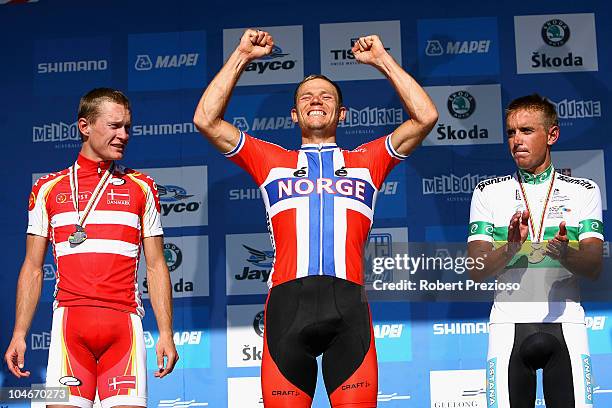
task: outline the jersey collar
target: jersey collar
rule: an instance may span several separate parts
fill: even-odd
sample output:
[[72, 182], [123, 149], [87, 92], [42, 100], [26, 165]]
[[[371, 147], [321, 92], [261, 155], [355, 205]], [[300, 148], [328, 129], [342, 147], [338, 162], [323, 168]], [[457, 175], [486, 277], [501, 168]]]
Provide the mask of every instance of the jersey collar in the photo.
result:
[[112, 164], [112, 160], [102, 161], [95, 161], [88, 158], [81, 154], [79, 154], [77, 159], [77, 163], [80, 174], [87, 174], [97, 172], [99, 175], [104, 173]]
[[555, 170], [553, 164], [552, 166], [552, 162], [547, 169], [540, 173], [536, 174], [530, 173], [522, 169], [518, 170], [522, 182], [528, 184], [541, 184], [547, 182], [553, 174]]
[[311, 143], [307, 144], [302, 144], [300, 150], [309, 151], [324, 151], [333, 149], [338, 147], [336, 143], [324, 143], [318, 144]]

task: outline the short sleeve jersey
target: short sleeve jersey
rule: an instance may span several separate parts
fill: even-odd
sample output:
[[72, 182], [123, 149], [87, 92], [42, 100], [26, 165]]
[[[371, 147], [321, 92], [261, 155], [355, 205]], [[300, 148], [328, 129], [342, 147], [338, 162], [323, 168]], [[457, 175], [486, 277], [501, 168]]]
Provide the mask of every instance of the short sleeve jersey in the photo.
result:
[[[508, 224], [511, 218], [517, 211], [523, 211], [527, 208], [518, 177], [522, 177], [522, 183], [535, 226], [530, 225], [528, 240], [502, 273], [496, 277], [499, 283], [520, 285], [520, 290], [512, 290], [510, 285], [504, 285], [509, 290], [497, 290], [490, 318], [491, 323], [563, 322], [574, 323], [584, 323], [584, 311], [580, 304], [578, 278], [563, 267], [559, 262], [544, 255], [545, 242], [555, 237], [561, 222], [565, 220], [570, 245], [576, 247], [578, 241], [588, 238], [597, 238], [603, 240], [603, 230], [600, 188], [591, 180], [558, 174], [551, 165], [546, 171], [536, 176], [523, 172], [482, 181], [475, 188], [471, 201], [469, 241], [481, 240], [491, 242], [498, 246], [507, 243]], [[543, 227], [539, 239], [532, 237], [532, 231], [539, 232], [542, 213], [546, 203]], [[540, 240], [541, 245], [531, 245]], [[547, 204], [546, 199], [550, 188], [550, 194]]]
[[[46, 175], [38, 179], [34, 185], [29, 200], [29, 220], [27, 233], [47, 237], [53, 245], [53, 252], [57, 267], [54, 307], [73, 306], [94, 306], [107, 307], [143, 316], [144, 312], [138, 288], [137, 272], [143, 238], [163, 234], [161, 223], [159, 198], [155, 181], [146, 175], [122, 166], [115, 166], [113, 173], [84, 223], [87, 239], [78, 245], [71, 244], [68, 240], [78, 222], [78, 217], [74, 204], [70, 180], [73, 168]], [[77, 162], [77, 170], [80, 212], [84, 210], [101, 178], [109, 167], [110, 162], [94, 162], [79, 154]]]
[[239, 142], [236, 147], [225, 155], [249, 173], [259, 187], [266, 207], [268, 226], [275, 254], [274, 264], [268, 283], [270, 287], [297, 278], [314, 275], [331, 275], [363, 285], [363, 249], [372, 224], [376, 197], [385, 178], [395, 165], [405, 158], [393, 149], [388, 135], [362, 145], [351, 151], [341, 149], [334, 143], [303, 145], [299, 151], [289, 151], [277, 145], [260, 140], [241, 132]]

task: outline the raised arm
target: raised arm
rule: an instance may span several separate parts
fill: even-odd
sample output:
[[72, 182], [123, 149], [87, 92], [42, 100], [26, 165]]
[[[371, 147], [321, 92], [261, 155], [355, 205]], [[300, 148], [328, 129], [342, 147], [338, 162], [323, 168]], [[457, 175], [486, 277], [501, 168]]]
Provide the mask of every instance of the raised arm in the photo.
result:
[[41, 236], [29, 234], [26, 240], [26, 255], [18, 279], [16, 297], [16, 306], [15, 323], [12, 338], [5, 354], [5, 358], [9, 371], [19, 378], [30, 376], [30, 371], [23, 371], [24, 365], [24, 359], [26, 348], [26, 342], [25, 338], [32, 322], [42, 289], [43, 274], [42, 269], [48, 242], [47, 238]]
[[408, 155], [421, 143], [434, 126], [438, 118], [438, 112], [433, 102], [425, 91], [393, 58], [385, 49], [379, 37], [375, 35], [361, 37], [355, 43], [352, 50], [358, 62], [370, 65], [378, 69], [391, 82], [409, 115], [409, 119], [396, 128], [391, 137], [392, 146], [399, 154]]
[[193, 120], [196, 127], [217, 149], [224, 153], [235, 147], [239, 139], [239, 130], [231, 124], [224, 120], [224, 115], [232, 93], [240, 76], [248, 63], [271, 53], [274, 43], [269, 33], [259, 30], [247, 29], [241, 38], [239, 44], [218, 73], [205, 90], [196, 109]]

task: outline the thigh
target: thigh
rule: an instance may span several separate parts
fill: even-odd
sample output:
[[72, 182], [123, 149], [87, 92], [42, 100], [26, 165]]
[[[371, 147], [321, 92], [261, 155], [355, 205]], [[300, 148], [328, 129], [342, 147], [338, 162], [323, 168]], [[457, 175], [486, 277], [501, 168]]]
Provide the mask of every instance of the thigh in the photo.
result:
[[337, 337], [330, 348], [323, 354], [322, 367], [323, 375], [329, 399], [332, 407], [340, 407], [363, 408], [376, 407], [378, 390], [378, 379], [377, 360], [374, 337], [368, 308], [365, 304], [365, 309], [361, 313], [365, 324], [354, 325]]
[[559, 341], [559, 347], [554, 356], [543, 370], [543, 376], [544, 396], [548, 408], [591, 408], [593, 403], [592, 369], [585, 324], [563, 323], [557, 337]]
[[261, 377], [264, 406], [268, 408], [306, 408], [311, 406], [316, 386], [317, 372], [317, 364], [315, 356], [308, 349], [308, 345], [301, 335], [302, 327], [306, 323], [302, 317], [298, 315], [299, 295], [300, 282], [292, 281], [271, 289], [266, 303], [264, 323], [264, 346], [262, 360]]
[[122, 406], [146, 406], [146, 394], [147, 390], [146, 379], [146, 354], [141, 319], [136, 315], [105, 308], [101, 308], [98, 317], [100, 324], [100, 346], [103, 351], [99, 356], [97, 371], [98, 394], [103, 408]]
[[521, 408], [526, 407], [533, 408], [535, 403], [537, 380], [535, 372], [527, 366], [520, 356], [521, 339], [520, 324], [508, 323], [496, 323], [490, 324], [488, 348], [486, 378], [487, 406], [499, 408]]
[[96, 359], [83, 337], [83, 331], [87, 331], [87, 327], [83, 327], [84, 322], [82, 317], [74, 308], [60, 308], [54, 309], [46, 379], [46, 387], [68, 387], [69, 395], [68, 401], [54, 404], [60, 406], [73, 406], [83, 408], [92, 408], [96, 389]]

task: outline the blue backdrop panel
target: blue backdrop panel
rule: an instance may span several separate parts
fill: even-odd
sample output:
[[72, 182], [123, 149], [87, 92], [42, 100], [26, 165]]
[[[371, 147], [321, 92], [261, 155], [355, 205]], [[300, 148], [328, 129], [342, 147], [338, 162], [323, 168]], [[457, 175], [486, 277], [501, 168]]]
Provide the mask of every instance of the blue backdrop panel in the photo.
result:
[[[161, 380], [154, 378], [157, 329], [149, 300], [144, 301], [147, 313], [143, 321], [148, 358], [149, 406], [261, 407], [258, 352], [262, 346], [259, 315], [265, 301], [265, 284], [239, 286], [249, 294], [229, 294], [226, 280], [250, 265], [243, 242], [257, 242], [257, 249], [269, 250], [268, 244], [253, 235], [235, 238], [234, 234], [266, 233], [265, 209], [251, 177], [221, 155], [200, 136], [191, 121], [202, 90], [223, 64], [225, 28], [263, 27], [295, 26], [276, 38], [280, 47], [291, 50], [290, 61], [303, 64], [305, 74], [320, 72], [328, 57], [327, 43], [351, 44], [336, 23], [399, 22], [399, 38], [387, 38], [401, 53], [402, 66], [437, 97], [437, 105], [446, 129], [488, 128], [489, 139], [441, 138], [436, 126], [429, 137], [437, 144], [422, 146], [391, 172], [378, 197], [374, 228], [407, 228], [409, 241], [465, 242], [472, 189], [482, 179], [514, 172], [501, 124], [504, 118], [491, 114], [517, 96], [538, 92], [550, 98], [559, 111], [561, 137], [553, 149], [559, 167], [575, 176], [596, 178], [604, 196], [604, 232], [610, 232], [607, 208], [611, 126], [609, 121], [612, 83], [611, 5], [601, 1], [485, 3], [471, 0], [411, 3], [329, 2], [322, 7], [299, 7], [279, 2], [184, 1], [173, 5], [158, 0], [89, 2], [41, 0], [22, 4], [0, 5], [0, 87], [5, 101], [0, 113], [0, 132], [5, 152], [0, 174], [5, 183], [0, 191], [3, 252], [0, 292], [0, 347], [8, 345], [14, 320], [15, 287], [24, 252], [27, 201], [34, 174], [60, 170], [72, 164], [81, 146], [75, 120], [79, 97], [92, 87], [109, 86], [125, 90], [132, 101], [133, 127], [124, 163], [135, 169], [155, 169], [166, 192], [166, 237], [182, 244], [182, 268], [173, 273], [173, 282], [193, 282], [208, 289], [209, 296], [190, 296], [186, 290], [175, 290], [174, 311], [175, 339], [181, 358], [175, 372]], [[484, 376], [490, 303], [375, 302], [371, 305], [379, 362], [379, 407], [484, 406]], [[241, 130], [292, 150], [300, 146], [300, 130], [290, 119], [295, 81], [270, 68], [265, 74], [266, 85], [237, 86], [224, 118]], [[391, 132], [408, 117], [390, 84], [383, 79], [353, 79], [341, 82], [348, 119], [338, 127], [338, 144], [349, 149]], [[612, 299], [605, 293], [599, 302], [585, 302], [594, 381], [593, 396], [598, 407], [612, 406]], [[33, 372], [29, 379], [18, 381], [2, 365], [0, 386], [22, 386], [44, 381], [50, 334], [55, 267], [51, 251], [45, 259], [42, 297], [27, 340], [26, 367]], [[554, 18], [565, 21], [570, 37], [542, 36], [542, 28]], [[179, 223], [181, 210], [193, 201], [208, 221]], [[448, 98], [460, 91], [474, 95], [476, 110], [450, 104]], [[329, 406], [321, 377], [313, 406]], [[550, 57], [550, 63], [534, 62], [533, 52]], [[237, 325], [232, 324], [236, 310], [248, 310]], [[321, 41], [321, 23], [326, 34], [336, 32], [338, 37]], [[195, 244], [208, 246], [207, 256], [193, 249]], [[206, 180], [193, 180], [194, 165]], [[243, 261], [239, 270], [231, 270], [235, 257]], [[343, 54], [342, 63], [348, 67], [355, 61]], [[229, 241], [239, 243], [238, 250], [225, 248]], [[544, 407], [541, 391], [536, 406]]]

